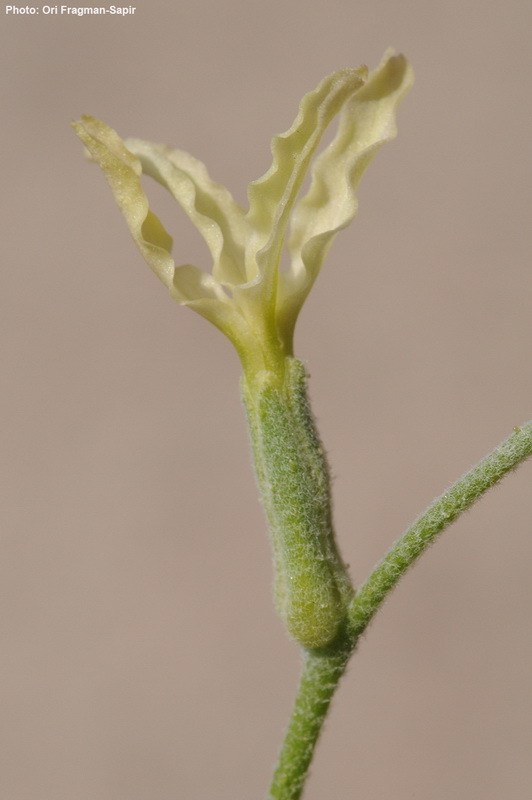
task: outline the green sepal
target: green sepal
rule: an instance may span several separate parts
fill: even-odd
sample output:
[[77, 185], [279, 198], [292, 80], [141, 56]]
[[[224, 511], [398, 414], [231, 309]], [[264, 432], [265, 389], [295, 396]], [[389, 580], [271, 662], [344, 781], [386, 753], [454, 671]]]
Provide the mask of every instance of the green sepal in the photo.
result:
[[335, 639], [346, 617], [346, 609], [353, 595], [353, 589], [335, 542], [332, 519], [329, 473], [325, 454], [314, 424], [307, 397], [307, 380], [304, 365], [295, 358], [286, 358], [284, 376], [269, 372], [258, 373], [252, 382], [243, 379], [243, 395], [248, 414], [257, 479], [271, 534], [274, 561], [276, 606], [291, 636], [306, 648], [322, 648]]

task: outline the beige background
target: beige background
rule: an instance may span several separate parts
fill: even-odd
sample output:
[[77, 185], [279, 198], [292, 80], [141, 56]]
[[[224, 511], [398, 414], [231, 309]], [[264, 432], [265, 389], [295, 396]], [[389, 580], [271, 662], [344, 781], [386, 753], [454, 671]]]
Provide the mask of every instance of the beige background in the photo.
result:
[[[299, 656], [272, 611], [269, 546], [255, 494], [238, 391], [239, 364], [228, 343], [202, 319], [172, 303], [137, 254], [98, 168], [88, 165], [67, 123], [81, 113], [97, 114], [125, 134], [189, 148], [243, 203], [247, 183], [268, 169], [270, 137], [291, 125], [301, 95], [338, 66], [376, 65], [390, 44], [406, 53], [415, 67], [418, 82], [399, 113], [400, 137], [381, 153], [362, 183], [358, 220], [337, 241], [298, 326], [297, 353], [309, 362], [315, 408], [335, 475], [335, 509], [341, 547], [357, 581], [431, 499], [531, 414], [531, 50], [532, 7], [528, 1], [434, 1], [188, 0], [177, 4], [141, 0], [133, 17], [2, 16], [2, 347], [1, 746], [0, 796], [8, 800], [245, 800], [263, 797], [295, 688]], [[309, 782], [306, 800], [449, 800], [522, 800], [532, 791], [531, 470], [529, 463], [451, 529], [394, 594], [362, 644], [337, 697]], [[155, 190], [153, 201], [175, 237], [177, 260], [209, 267], [207, 252], [183, 214]]]

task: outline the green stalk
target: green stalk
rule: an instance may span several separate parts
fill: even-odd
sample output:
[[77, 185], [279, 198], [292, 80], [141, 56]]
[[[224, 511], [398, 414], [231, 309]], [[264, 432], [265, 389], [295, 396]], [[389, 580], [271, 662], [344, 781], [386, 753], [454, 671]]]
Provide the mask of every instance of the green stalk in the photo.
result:
[[304, 662], [299, 688], [268, 796], [269, 800], [298, 800], [301, 796], [312, 758], [331, 700], [359, 639], [386, 597], [406, 571], [433, 542], [438, 535], [487, 491], [532, 454], [532, 420], [519, 428], [515, 428], [512, 434], [453, 485], [449, 490], [435, 500], [394, 545], [372, 572], [349, 605], [346, 630], [326, 648], [304, 651]]
[[532, 454], [532, 420], [520, 427], [514, 428], [512, 434], [459, 479], [449, 490], [434, 500], [428, 508], [394, 544], [358, 591], [349, 608], [349, 622], [352, 633], [357, 638], [362, 634], [387, 595], [395, 586], [403, 574], [434, 541], [438, 535], [508, 473], [516, 468]]
[[279, 757], [268, 796], [268, 800], [296, 800], [300, 798], [317, 742], [334, 693], [345, 670], [352, 650], [352, 641], [345, 639], [335, 648], [331, 648], [328, 652], [310, 651], [304, 653], [304, 661], [297, 696], [292, 714]]

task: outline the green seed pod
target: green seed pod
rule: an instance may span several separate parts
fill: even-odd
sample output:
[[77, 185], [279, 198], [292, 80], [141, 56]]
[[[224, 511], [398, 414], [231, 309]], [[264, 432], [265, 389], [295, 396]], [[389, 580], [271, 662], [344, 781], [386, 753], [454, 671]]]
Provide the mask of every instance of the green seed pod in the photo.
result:
[[276, 374], [265, 372], [257, 376], [252, 388], [244, 381], [243, 392], [248, 414], [257, 478], [271, 533], [274, 561], [276, 606], [292, 637], [306, 648], [324, 647], [335, 638], [344, 619], [347, 605], [353, 594], [351, 583], [336, 547], [332, 523], [329, 474], [325, 454], [314, 425], [307, 396], [305, 368], [301, 362], [293, 358], [287, 358], [285, 379], [281, 382]]

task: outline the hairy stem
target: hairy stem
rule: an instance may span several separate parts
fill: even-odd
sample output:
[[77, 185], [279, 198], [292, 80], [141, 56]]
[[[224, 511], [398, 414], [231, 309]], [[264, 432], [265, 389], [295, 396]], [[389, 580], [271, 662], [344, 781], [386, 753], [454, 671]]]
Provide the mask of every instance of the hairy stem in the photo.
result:
[[361, 635], [386, 597], [406, 571], [435, 540], [437, 536], [459, 516], [470, 507], [489, 489], [532, 454], [532, 420], [519, 428], [514, 428], [513, 433], [465, 474], [446, 492], [434, 500], [428, 508], [394, 544], [357, 592], [349, 608], [349, 621], [353, 635], [356, 639]]
[[268, 796], [269, 800], [298, 800], [301, 796], [308, 771], [319, 736], [333, 696], [356, 644], [388, 594], [396, 585], [403, 574], [434, 541], [438, 535], [494, 485], [532, 454], [532, 420], [519, 428], [515, 428], [512, 434], [453, 485], [449, 490], [435, 500], [394, 545], [375, 568], [356, 594], [349, 607], [348, 629], [326, 648], [304, 651], [304, 663], [297, 695]]
[[346, 639], [336, 648], [330, 648], [327, 652], [309, 651], [305, 653], [302, 673], [294, 707], [271, 785], [268, 800], [298, 800], [301, 795], [315, 747], [333, 695], [345, 670], [352, 648], [352, 642]]

